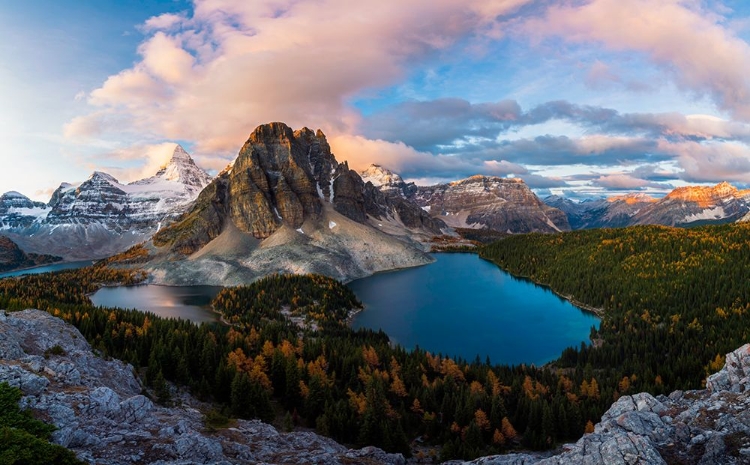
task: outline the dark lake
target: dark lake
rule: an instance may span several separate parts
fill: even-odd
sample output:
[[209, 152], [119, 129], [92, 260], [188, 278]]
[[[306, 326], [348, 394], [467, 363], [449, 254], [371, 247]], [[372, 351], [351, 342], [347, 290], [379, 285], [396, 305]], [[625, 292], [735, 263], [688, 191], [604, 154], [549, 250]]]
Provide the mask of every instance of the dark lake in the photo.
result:
[[58, 263], [36, 267], [0, 273], [0, 278], [12, 277], [25, 275], [59, 271], [69, 269], [77, 269], [92, 265], [95, 261], [80, 261], [74, 262]]
[[542, 364], [557, 358], [565, 348], [588, 341], [591, 326], [599, 327], [599, 319], [592, 314], [579, 309], [547, 289], [513, 277], [490, 262], [481, 259], [475, 254], [457, 254], [446, 253], [433, 255], [438, 261], [430, 265], [379, 274], [351, 282], [349, 286], [365, 304], [366, 309], [354, 317], [353, 328], [383, 329], [394, 342], [412, 350], [416, 346], [434, 353], [462, 357], [471, 362], [478, 354], [483, 362], [488, 355], [492, 363], [517, 364]]
[[126, 308], [152, 312], [159, 316], [167, 318], [182, 318], [198, 323], [219, 321], [218, 315], [211, 311], [210, 302], [222, 288], [213, 286], [175, 286], [139, 285], [124, 287], [106, 287], [99, 290], [90, 297], [94, 305], [101, 306]]

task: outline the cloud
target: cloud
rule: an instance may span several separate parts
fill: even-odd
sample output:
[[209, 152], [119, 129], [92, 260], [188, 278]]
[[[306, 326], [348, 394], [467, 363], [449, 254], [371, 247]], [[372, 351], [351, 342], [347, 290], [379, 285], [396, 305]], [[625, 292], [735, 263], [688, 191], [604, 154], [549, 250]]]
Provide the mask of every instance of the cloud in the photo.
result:
[[604, 89], [608, 87], [612, 84], [621, 82], [620, 77], [612, 71], [611, 67], [597, 59], [589, 69], [586, 75], [585, 80], [586, 85], [594, 89]]
[[142, 32], [146, 33], [158, 30], [171, 30], [179, 26], [183, 23], [187, 21], [187, 15], [184, 13], [167, 13], [155, 16], [154, 16], [145, 21], [145, 23], [140, 28]]
[[166, 142], [158, 144], [147, 144], [115, 149], [97, 155], [90, 162], [88, 167], [91, 171], [103, 169], [123, 183], [131, 182], [153, 176], [158, 170], [169, 162], [176, 146], [175, 143]]
[[483, 173], [488, 166], [495, 169], [496, 174], [509, 174], [506, 170], [528, 171], [521, 166], [500, 160], [488, 163], [484, 160], [465, 157], [445, 155], [437, 155], [419, 151], [401, 142], [392, 142], [369, 139], [361, 136], [341, 135], [329, 139], [332, 150], [339, 161], [347, 161], [350, 167], [358, 171], [365, 169], [370, 163], [377, 163], [402, 175], [407, 178], [417, 178], [426, 177], [452, 179]]
[[739, 38], [733, 30], [724, 25], [725, 17], [705, 9], [702, 1], [664, 0], [656, 2], [649, 0], [592, 0], [584, 2], [567, 2], [549, 6], [542, 18], [530, 18], [524, 22], [521, 30], [537, 41], [553, 38], [575, 44], [600, 44], [607, 49], [618, 52], [635, 51], [644, 54], [651, 61], [673, 76], [678, 85], [695, 93], [710, 95], [719, 107], [742, 120], [750, 121], [750, 82], [746, 79], [750, 72], [750, 45]]
[[688, 141], [677, 143], [670, 143], [665, 141], [661, 143], [664, 150], [668, 150], [677, 154], [679, 166], [682, 170], [679, 177], [688, 182], [715, 182], [724, 181], [750, 183], [750, 149], [747, 145], [731, 142], [704, 144]]
[[215, 156], [235, 152], [256, 125], [272, 121], [284, 121], [295, 127], [313, 124], [329, 132], [346, 132], [356, 125], [360, 115], [348, 102], [352, 96], [367, 89], [381, 88], [404, 78], [409, 67], [470, 37], [480, 37], [498, 28], [498, 18], [514, 11], [530, 0], [471, 0], [459, 2], [453, 0], [375, 1], [322, 0], [314, 2], [283, 0], [240, 2], [225, 0], [195, 0], [192, 16], [169, 14], [149, 18], [141, 29], [149, 35], [137, 50], [141, 59], [131, 67], [111, 76], [89, 95], [89, 103], [99, 109], [71, 121], [66, 132], [70, 137], [98, 134], [102, 137], [114, 127], [120, 132], [146, 135], [153, 138], [194, 141], [197, 153]]
[[519, 176], [531, 189], [545, 189], [554, 188], [569, 187], [570, 184], [560, 177], [548, 177], [536, 174], [527, 174]]
[[592, 185], [604, 188], [610, 190], [622, 190], [626, 191], [637, 190], [641, 190], [646, 188], [667, 189], [667, 190], [673, 188], [670, 185], [648, 181], [644, 179], [641, 179], [630, 174], [622, 173], [602, 175], [591, 181]]

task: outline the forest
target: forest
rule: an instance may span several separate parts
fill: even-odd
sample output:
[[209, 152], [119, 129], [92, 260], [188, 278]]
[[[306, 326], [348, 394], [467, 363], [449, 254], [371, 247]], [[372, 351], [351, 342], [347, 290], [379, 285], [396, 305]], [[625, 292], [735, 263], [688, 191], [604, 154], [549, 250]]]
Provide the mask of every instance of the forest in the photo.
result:
[[[18, 310], [31, 307], [43, 309], [75, 325], [98, 352], [133, 363], [158, 401], [169, 405], [174, 385], [187, 387], [199, 398], [215, 402], [216, 410], [209, 417], [259, 418], [290, 427], [311, 427], [348, 445], [376, 445], [390, 451], [436, 455], [443, 459], [474, 457], [520, 449], [549, 449], [582, 436], [618, 396], [646, 390], [656, 394], [678, 389], [699, 388], [706, 374], [722, 367], [724, 355], [747, 340], [746, 313], [750, 307], [746, 285], [750, 227], [739, 224], [684, 230], [658, 227], [582, 231], [552, 235], [513, 236], [479, 248], [480, 255], [519, 276], [524, 276], [582, 303], [603, 309], [602, 327], [592, 334], [597, 344], [566, 349], [559, 360], [544, 367], [489, 365], [479, 360], [468, 361], [392, 345], [385, 333], [350, 329], [345, 318], [361, 304], [345, 285], [323, 276], [273, 275], [244, 287], [224, 289], [212, 303], [228, 324], [196, 325], [186, 321], [164, 319], [139, 311], [93, 307], [86, 295], [103, 284], [136, 283], [145, 278], [141, 272], [98, 265], [84, 269], [0, 280], [0, 308]], [[316, 324], [297, 324], [294, 317]]]

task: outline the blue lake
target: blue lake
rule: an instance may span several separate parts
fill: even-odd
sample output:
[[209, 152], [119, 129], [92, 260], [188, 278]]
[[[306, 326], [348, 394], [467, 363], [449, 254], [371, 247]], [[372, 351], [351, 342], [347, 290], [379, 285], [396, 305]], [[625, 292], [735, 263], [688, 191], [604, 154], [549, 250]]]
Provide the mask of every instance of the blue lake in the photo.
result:
[[92, 265], [95, 261], [79, 261], [75, 262], [56, 263], [37, 267], [0, 273], [0, 278], [12, 277], [26, 275], [37, 274], [72, 269], [77, 269]]
[[446, 253], [433, 255], [438, 261], [426, 266], [378, 274], [348, 283], [350, 287], [365, 305], [366, 309], [353, 319], [353, 328], [382, 329], [395, 342], [411, 350], [416, 346], [434, 353], [440, 353], [473, 361], [478, 354], [483, 362], [488, 355], [492, 363], [515, 364], [543, 364], [559, 357], [564, 348], [588, 342], [591, 326], [599, 327], [599, 319], [594, 315], [579, 309], [547, 289], [513, 277], [490, 262], [481, 259], [475, 254], [457, 254]]

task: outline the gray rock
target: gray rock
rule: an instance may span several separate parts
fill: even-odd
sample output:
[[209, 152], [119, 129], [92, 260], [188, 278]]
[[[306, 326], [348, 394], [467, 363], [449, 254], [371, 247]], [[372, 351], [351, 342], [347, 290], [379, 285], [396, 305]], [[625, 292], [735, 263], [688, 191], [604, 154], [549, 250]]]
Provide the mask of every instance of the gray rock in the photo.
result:
[[0, 365], [0, 382], [6, 382], [11, 386], [19, 388], [24, 395], [38, 395], [44, 391], [49, 384], [49, 380], [42, 376], [37, 375], [18, 366], [10, 365]]
[[149, 399], [142, 395], [138, 395], [130, 398], [120, 403], [119, 408], [119, 419], [126, 423], [138, 422], [144, 419], [152, 411], [154, 404]]
[[725, 366], [718, 372], [708, 377], [706, 385], [707, 389], [712, 392], [727, 391], [738, 393], [746, 392], [750, 387], [750, 344], [746, 344], [738, 349], [726, 355]]

